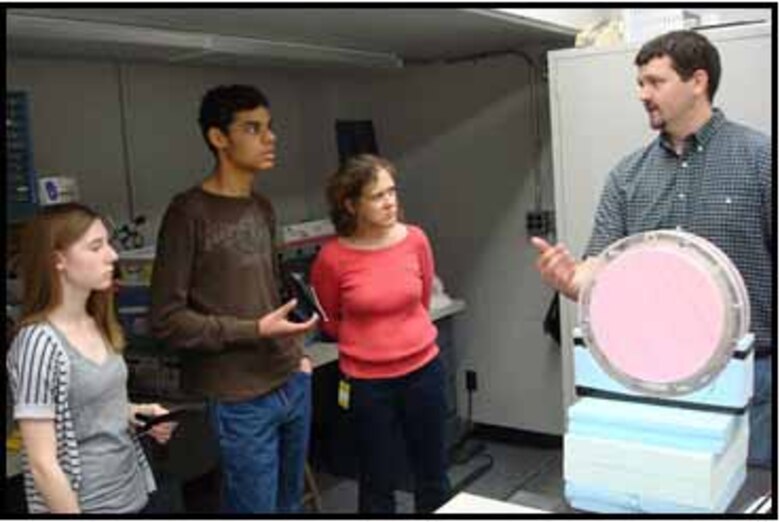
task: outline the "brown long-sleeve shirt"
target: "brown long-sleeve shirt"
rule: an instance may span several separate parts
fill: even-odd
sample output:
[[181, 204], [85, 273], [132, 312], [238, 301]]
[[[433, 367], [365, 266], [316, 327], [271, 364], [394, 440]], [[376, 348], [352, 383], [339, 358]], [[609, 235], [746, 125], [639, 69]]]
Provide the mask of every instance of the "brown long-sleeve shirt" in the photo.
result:
[[169, 206], [161, 224], [152, 279], [151, 327], [155, 335], [169, 346], [180, 350], [182, 355], [182, 388], [222, 400], [244, 400], [264, 394], [283, 384], [298, 367], [303, 350], [298, 338], [278, 339], [259, 338], [257, 320], [280, 305], [274, 247], [274, 212], [269, 200], [257, 194], [244, 198], [219, 196], [195, 187], [176, 196]]

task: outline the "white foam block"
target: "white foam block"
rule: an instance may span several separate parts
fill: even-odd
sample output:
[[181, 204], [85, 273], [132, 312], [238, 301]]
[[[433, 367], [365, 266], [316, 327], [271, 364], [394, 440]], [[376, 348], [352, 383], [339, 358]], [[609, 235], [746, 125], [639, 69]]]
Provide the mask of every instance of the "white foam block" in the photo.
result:
[[565, 482], [565, 497], [570, 505], [579, 510], [602, 513], [691, 513], [724, 513], [737, 495], [745, 481], [747, 474], [747, 467], [743, 463], [728, 481], [727, 487], [711, 509], [707, 509], [656, 498], [637, 493], [611, 490], [605, 488], [579, 484], [568, 481]]
[[567, 433], [564, 439], [564, 479], [579, 484], [591, 485], [613, 490], [635, 493], [661, 500], [688, 505], [707, 510], [713, 509], [722, 497], [730, 479], [739, 467], [744, 465], [747, 455], [749, 425], [745, 415], [734, 437], [721, 454], [704, 451], [687, 450], [641, 443]]
[[567, 409], [568, 425], [567, 432], [573, 434], [628, 441], [635, 441], [647, 444], [721, 453], [732, 438], [741, 417], [733, 414], [692, 410], [659, 405], [585, 397], [579, 399]]

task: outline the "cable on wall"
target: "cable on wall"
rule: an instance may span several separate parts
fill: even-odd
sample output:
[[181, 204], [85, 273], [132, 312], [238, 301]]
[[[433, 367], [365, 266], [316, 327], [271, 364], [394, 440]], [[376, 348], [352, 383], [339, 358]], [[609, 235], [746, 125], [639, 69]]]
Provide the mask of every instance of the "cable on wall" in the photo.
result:
[[127, 196], [127, 213], [128, 220], [132, 220], [135, 216], [135, 193], [132, 175], [133, 170], [130, 138], [128, 129], [127, 118], [129, 103], [126, 87], [126, 73], [125, 68], [118, 60], [115, 64], [117, 72], [118, 93], [120, 117], [120, 134], [121, 136], [124, 174]]
[[538, 211], [542, 210], [542, 189], [541, 168], [540, 164], [542, 155], [542, 146], [540, 126], [540, 111], [538, 105], [537, 80], [541, 79], [541, 68], [526, 52], [514, 50], [511, 54], [522, 57], [527, 63], [528, 67], [528, 74], [530, 89], [530, 104], [533, 123], [533, 141], [534, 157], [532, 162], [534, 185], [534, 210]]

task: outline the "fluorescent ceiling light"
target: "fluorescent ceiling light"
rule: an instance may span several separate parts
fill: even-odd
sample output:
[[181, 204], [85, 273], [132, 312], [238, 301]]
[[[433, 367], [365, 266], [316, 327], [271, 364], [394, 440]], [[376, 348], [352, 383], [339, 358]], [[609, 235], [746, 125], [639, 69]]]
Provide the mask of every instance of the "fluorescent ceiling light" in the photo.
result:
[[35, 39], [60, 41], [64, 43], [71, 41], [102, 43], [125, 43], [132, 44], [165, 46], [190, 50], [203, 47], [207, 35], [187, 32], [161, 30], [150, 28], [113, 24], [9, 14], [6, 18], [6, 38], [30, 38]]
[[399, 68], [404, 62], [395, 54], [363, 51], [344, 48], [213, 34], [181, 31], [108, 23], [8, 14], [6, 18], [6, 39], [14, 38], [56, 42], [66, 45], [71, 42], [136, 45], [140, 48], [146, 46], [162, 47], [183, 53], [173, 61], [181, 61], [216, 54], [249, 57], [280, 59], [291, 61], [342, 64], [369, 67]]
[[348, 49], [298, 43], [219, 35], [212, 35], [207, 45], [207, 49], [214, 52], [245, 56], [262, 56], [272, 58], [285, 58], [305, 61], [326, 62], [378, 67], [402, 67], [403, 61], [394, 54], [370, 52]]

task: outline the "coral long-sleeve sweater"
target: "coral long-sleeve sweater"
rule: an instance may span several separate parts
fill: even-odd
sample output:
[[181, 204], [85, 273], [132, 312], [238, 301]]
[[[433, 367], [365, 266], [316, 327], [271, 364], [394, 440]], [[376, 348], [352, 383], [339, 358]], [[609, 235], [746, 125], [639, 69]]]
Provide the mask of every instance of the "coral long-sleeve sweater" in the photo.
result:
[[351, 377], [368, 379], [396, 377], [407, 374], [423, 366], [438, 354], [439, 349], [435, 342], [437, 333], [428, 311], [434, 267], [432, 251], [426, 235], [419, 227], [407, 225], [407, 236], [399, 242], [385, 248], [368, 250], [350, 247], [334, 239], [324, 245], [312, 267], [311, 281], [330, 320], [320, 324], [327, 333], [337, 339], [340, 353], [339, 362], [341, 371]]

